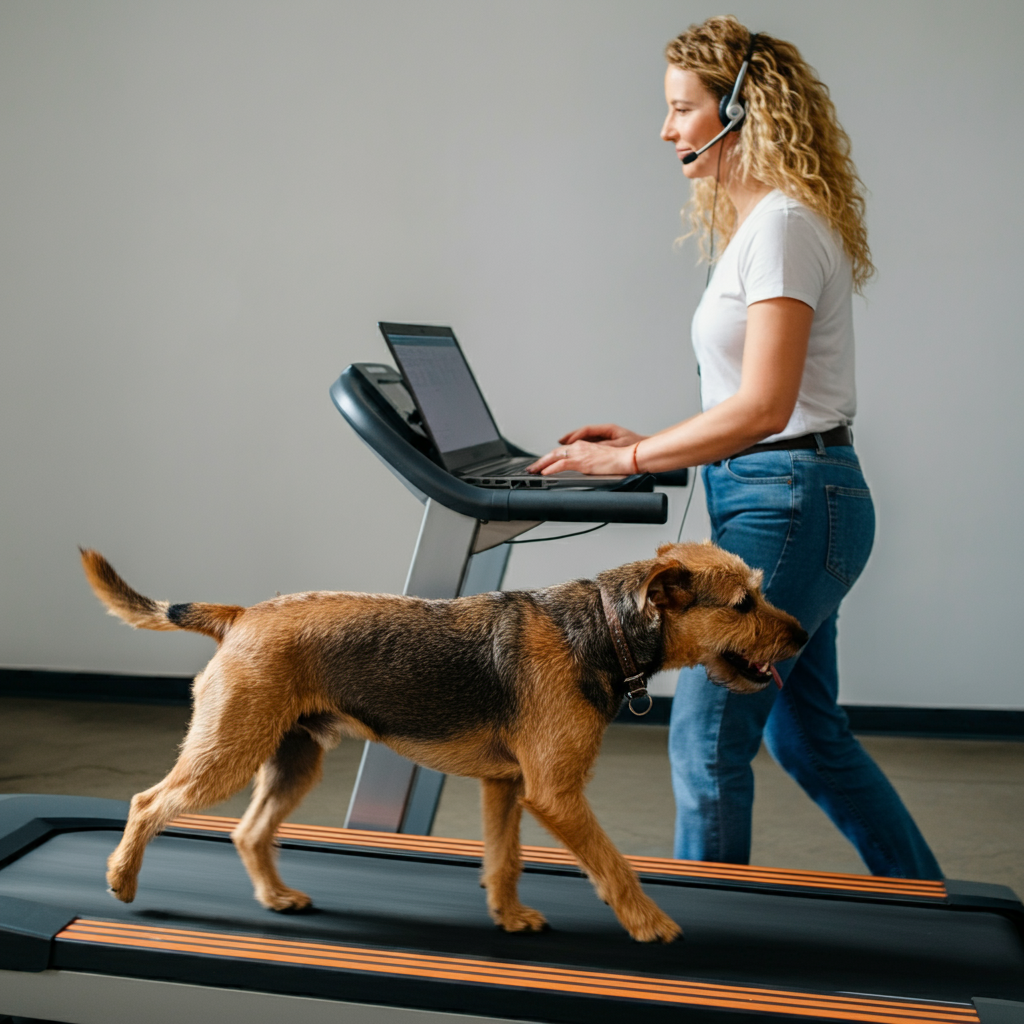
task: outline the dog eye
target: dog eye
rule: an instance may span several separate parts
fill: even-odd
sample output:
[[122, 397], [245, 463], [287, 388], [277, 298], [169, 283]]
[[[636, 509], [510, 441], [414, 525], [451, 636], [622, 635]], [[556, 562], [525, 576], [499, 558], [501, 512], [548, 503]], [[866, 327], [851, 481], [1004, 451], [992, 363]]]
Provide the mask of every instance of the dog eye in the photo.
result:
[[755, 606], [755, 600], [752, 594], [748, 592], [739, 603], [733, 606], [734, 610], [743, 613], [751, 612]]

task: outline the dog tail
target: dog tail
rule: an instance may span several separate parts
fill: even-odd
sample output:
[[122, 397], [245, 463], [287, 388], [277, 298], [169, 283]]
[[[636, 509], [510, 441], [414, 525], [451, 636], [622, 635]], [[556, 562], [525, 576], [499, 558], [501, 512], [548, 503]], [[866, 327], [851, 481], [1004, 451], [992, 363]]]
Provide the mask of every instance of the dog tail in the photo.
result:
[[84, 572], [91, 587], [110, 614], [118, 617], [133, 627], [154, 630], [184, 630], [198, 632], [220, 641], [224, 638], [232, 624], [246, 610], [240, 606], [199, 603], [174, 604], [164, 601], [155, 601], [138, 593], [119, 576], [109, 562], [96, 550], [80, 549]]

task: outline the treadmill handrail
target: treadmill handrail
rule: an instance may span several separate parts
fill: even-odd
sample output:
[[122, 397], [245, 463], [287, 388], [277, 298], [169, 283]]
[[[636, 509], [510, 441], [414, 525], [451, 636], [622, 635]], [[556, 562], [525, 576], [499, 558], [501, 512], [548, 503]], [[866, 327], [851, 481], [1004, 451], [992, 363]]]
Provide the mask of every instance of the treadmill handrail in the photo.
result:
[[358, 373], [349, 365], [329, 390], [334, 404], [363, 441], [413, 486], [440, 503], [458, 513], [485, 521], [512, 521], [609, 522], [663, 524], [667, 522], [667, 496], [661, 492], [620, 492], [604, 490], [539, 490], [477, 487], [457, 478], [416, 449], [396, 432], [365, 393]]

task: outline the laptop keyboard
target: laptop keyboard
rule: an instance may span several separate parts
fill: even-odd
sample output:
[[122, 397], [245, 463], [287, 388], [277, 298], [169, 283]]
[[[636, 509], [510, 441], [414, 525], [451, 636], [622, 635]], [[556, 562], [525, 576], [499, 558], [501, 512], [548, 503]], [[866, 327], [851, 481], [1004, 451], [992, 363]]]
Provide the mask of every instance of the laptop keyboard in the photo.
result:
[[533, 457], [505, 457], [459, 471], [461, 476], [497, 476], [508, 475], [512, 473], [518, 473], [537, 460]]

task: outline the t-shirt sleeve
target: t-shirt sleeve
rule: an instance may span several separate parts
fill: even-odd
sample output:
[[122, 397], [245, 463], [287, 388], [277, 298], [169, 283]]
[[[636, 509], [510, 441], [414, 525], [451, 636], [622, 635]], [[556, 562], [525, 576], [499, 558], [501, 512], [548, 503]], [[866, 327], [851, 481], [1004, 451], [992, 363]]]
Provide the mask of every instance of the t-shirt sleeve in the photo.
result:
[[752, 227], [739, 256], [739, 273], [746, 305], [769, 299], [783, 297], [799, 299], [815, 310], [832, 268], [833, 256], [820, 228], [811, 221], [812, 214], [784, 208], [765, 212]]

